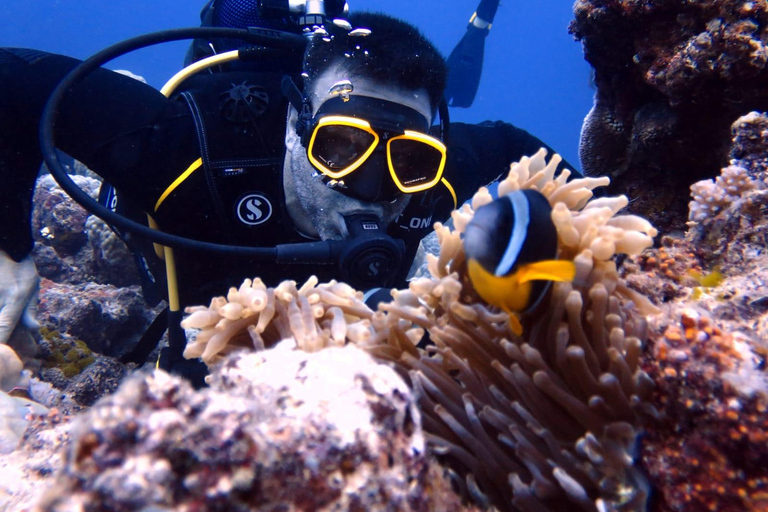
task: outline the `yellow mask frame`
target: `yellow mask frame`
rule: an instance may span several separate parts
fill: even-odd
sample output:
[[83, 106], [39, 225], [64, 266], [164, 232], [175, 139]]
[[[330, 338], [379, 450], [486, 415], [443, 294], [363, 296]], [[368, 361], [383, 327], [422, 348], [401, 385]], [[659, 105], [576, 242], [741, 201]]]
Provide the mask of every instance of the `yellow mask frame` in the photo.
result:
[[[378, 146], [381, 141], [379, 133], [365, 120], [349, 116], [337, 115], [329, 115], [318, 119], [314, 127], [307, 148], [307, 155], [310, 162], [317, 170], [332, 179], [337, 180], [349, 175], [356, 170], [368, 159]], [[400, 191], [404, 193], [415, 193], [430, 189], [440, 182], [444, 171], [446, 160], [446, 146], [438, 139], [427, 134], [411, 130], [404, 130], [402, 134], [387, 138], [386, 150], [387, 164], [392, 180]], [[315, 156], [314, 151], [318, 134], [323, 128], [332, 126], [345, 126], [361, 130], [371, 135], [373, 138], [369, 146], [360, 156], [343, 168], [335, 171]], [[403, 182], [398, 174], [393, 158], [392, 143], [404, 140], [418, 142], [438, 151], [440, 155], [440, 161], [434, 175], [429, 181], [420, 183], [416, 185], [409, 185]]]

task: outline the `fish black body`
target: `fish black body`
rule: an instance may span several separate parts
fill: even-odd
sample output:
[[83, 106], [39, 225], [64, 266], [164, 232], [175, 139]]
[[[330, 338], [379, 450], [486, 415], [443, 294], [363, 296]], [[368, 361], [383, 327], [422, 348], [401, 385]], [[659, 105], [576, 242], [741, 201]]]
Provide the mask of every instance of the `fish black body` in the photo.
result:
[[573, 279], [575, 272], [573, 262], [556, 260], [558, 249], [558, 237], [556, 228], [551, 219], [552, 209], [546, 197], [534, 190], [521, 190], [513, 192], [477, 209], [464, 234], [464, 246], [469, 264], [469, 274], [475, 288], [484, 300], [512, 314], [526, 313], [535, 307], [545, 295], [552, 281], [568, 281]]

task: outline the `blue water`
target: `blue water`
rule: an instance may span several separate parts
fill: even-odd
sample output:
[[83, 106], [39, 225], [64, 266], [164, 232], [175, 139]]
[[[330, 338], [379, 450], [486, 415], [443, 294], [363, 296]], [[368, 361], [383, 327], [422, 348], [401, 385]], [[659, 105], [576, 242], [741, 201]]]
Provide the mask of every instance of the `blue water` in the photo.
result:
[[[589, 66], [584, 62], [580, 44], [574, 41], [566, 29], [572, 16], [570, 0], [530, 0], [513, 2], [502, 2], [487, 42], [484, 72], [477, 98], [471, 109], [452, 109], [451, 119], [472, 122], [489, 119], [507, 121], [527, 130], [546, 141], [574, 165], [578, 166], [578, 137], [583, 118], [591, 106], [593, 92], [589, 85]], [[0, 32], [0, 46], [30, 47], [84, 58], [106, 46], [126, 38], [161, 29], [198, 25], [203, 0], [1, 0], [3, 20]], [[477, 5], [475, 0], [348, 0], [352, 10], [380, 10], [415, 23], [447, 56], [463, 34], [467, 21]], [[159, 87], [180, 68], [187, 43], [171, 43], [155, 49], [145, 50], [115, 62], [113, 67], [128, 69], [145, 77], [152, 85]]]

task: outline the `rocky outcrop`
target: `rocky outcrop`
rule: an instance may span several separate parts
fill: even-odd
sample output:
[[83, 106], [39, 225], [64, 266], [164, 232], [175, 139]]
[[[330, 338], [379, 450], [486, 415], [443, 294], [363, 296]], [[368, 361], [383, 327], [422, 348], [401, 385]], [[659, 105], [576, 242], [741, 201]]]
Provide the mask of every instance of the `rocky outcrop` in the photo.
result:
[[729, 163], [729, 128], [737, 118], [750, 112], [768, 110], [768, 94], [764, 91], [768, 73], [768, 5], [764, 2], [716, 1], [578, 0], [574, 6], [575, 19], [569, 29], [583, 44], [586, 60], [593, 66], [596, 91], [594, 105], [583, 126], [580, 155], [583, 169], [588, 174], [607, 175], [612, 178], [611, 190], [632, 196], [631, 210], [648, 218], [663, 233], [685, 230], [689, 185], [704, 178], [713, 178]]

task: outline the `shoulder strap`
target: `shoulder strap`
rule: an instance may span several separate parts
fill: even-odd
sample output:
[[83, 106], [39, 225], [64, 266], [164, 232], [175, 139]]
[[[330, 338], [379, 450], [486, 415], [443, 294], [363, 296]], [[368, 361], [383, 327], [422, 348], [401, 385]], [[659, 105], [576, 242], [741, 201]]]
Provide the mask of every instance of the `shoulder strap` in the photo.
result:
[[184, 100], [190, 110], [195, 126], [202, 161], [202, 165], [210, 195], [212, 201], [217, 215], [222, 226], [227, 226], [227, 216], [218, 191], [215, 176], [211, 165], [209, 148], [203, 115], [193, 95], [188, 91], [184, 91], [180, 95]]

